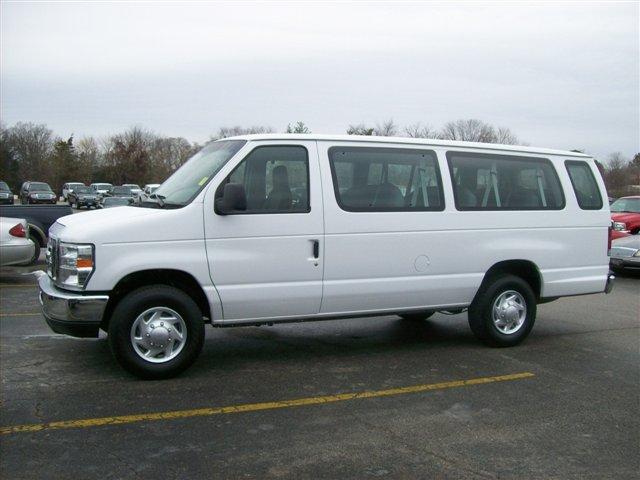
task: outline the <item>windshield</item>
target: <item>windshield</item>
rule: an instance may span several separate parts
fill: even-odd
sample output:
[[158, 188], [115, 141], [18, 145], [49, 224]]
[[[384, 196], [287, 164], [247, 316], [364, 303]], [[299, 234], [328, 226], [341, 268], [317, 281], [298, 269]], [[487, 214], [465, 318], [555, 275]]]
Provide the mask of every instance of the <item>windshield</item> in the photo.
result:
[[640, 213], [640, 198], [621, 198], [612, 203], [609, 209], [613, 212], [625, 212]]
[[89, 187], [83, 186], [77, 186], [79, 187], [74, 187], [73, 190], [76, 193], [87, 193], [91, 192], [91, 189]]
[[116, 186], [111, 189], [111, 192], [115, 194], [127, 194], [131, 193], [131, 187], [127, 186]]
[[92, 184], [91, 187], [92, 187], [96, 190], [107, 190], [113, 186], [110, 184], [104, 183], [100, 183], [98, 184]]
[[134, 184], [125, 184], [122, 186], [130, 187], [131, 189], [135, 189], [139, 190], [141, 188], [138, 185]]
[[29, 186], [29, 191], [35, 191], [50, 192], [52, 191], [49, 185], [45, 183], [31, 183]]
[[0, 182], [0, 191], [10, 191], [9, 187], [8, 186], [5, 182]]
[[202, 189], [208, 182], [240, 149], [247, 142], [243, 140], [215, 141], [206, 146], [192, 157], [160, 186], [155, 193], [161, 200], [163, 204], [170, 204], [183, 206], [190, 202]]

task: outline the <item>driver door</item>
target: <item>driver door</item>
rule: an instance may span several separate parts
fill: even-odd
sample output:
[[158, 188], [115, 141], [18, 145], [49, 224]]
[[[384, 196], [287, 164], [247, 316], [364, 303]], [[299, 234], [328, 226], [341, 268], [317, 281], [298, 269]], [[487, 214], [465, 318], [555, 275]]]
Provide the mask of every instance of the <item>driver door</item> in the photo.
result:
[[[259, 141], [250, 143], [251, 149], [236, 165], [225, 167], [208, 191], [205, 206], [205, 236], [210, 275], [221, 299], [224, 321], [259, 320], [314, 315], [319, 312], [322, 295], [324, 237], [323, 224], [323, 209], [316, 141]], [[221, 196], [225, 183], [235, 183], [244, 185], [247, 203], [247, 210], [224, 215], [214, 212], [215, 196]]]

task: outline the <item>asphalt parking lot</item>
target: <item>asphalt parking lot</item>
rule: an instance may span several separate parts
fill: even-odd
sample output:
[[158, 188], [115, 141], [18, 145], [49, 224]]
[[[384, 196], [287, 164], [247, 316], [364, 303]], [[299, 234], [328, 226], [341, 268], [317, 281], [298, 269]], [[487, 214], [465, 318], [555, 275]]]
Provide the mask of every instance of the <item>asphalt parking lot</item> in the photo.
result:
[[468, 329], [465, 315], [435, 315], [431, 320], [417, 324], [389, 317], [241, 329], [208, 329], [206, 345], [197, 363], [178, 379], [155, 382], [138, 381], [113, 363], [106, 339], [74, 339], [51, 333], [38, 311], [35, 279], [17, 268], [0, 271], [0, 356], [2, 405], [0, 412], [0, 477], [5, 478], [379, 478], [637, 478], [640, 467], [639, 338], [640, 278], [619, 278], [614, 293], [562, 299], [539, 307], [538, 321], [526, 344], [510, 349], [490, 349], [479, 344]]

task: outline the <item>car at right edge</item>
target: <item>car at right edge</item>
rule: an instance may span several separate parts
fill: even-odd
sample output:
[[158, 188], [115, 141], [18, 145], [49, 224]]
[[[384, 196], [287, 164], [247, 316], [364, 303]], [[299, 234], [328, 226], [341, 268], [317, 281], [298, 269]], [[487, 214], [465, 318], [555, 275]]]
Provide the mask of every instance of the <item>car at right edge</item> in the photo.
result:
[[616, 271], [640, 272], [640, 235], [631, 235], [613, 240], [609, 255], [611, 268]]
[[611, 217], [613, 224], [613, 239], [625, 236], [628, 234], [637, 235], [640, 231], [640, 196], [627, 196], [616, 199], [610, 206]]

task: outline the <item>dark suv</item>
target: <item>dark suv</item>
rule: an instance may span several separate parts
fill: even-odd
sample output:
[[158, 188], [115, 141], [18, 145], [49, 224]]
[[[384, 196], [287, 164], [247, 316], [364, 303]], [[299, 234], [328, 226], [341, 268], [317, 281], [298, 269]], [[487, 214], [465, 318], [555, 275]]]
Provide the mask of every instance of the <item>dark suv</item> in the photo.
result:
[[89, 187], [83, 185], [81, 186], [77, 186], [72, 190], [69, 191], [67, 195], [67, 199], [70, 206], [74, 206], [79, 209], [83, 206], [89, 208], [98, 206], [98, 201], [96, 192]]
[[55, 205], [57, 201], [56, 195], [48, 184], [43, 182], [24, 182], [19, 193], [20, 200], [22, 204], [51, 204]]
[[14, 202], [14, 196], [6, 182], [0, 181], [0, 204], [13, 204]]

